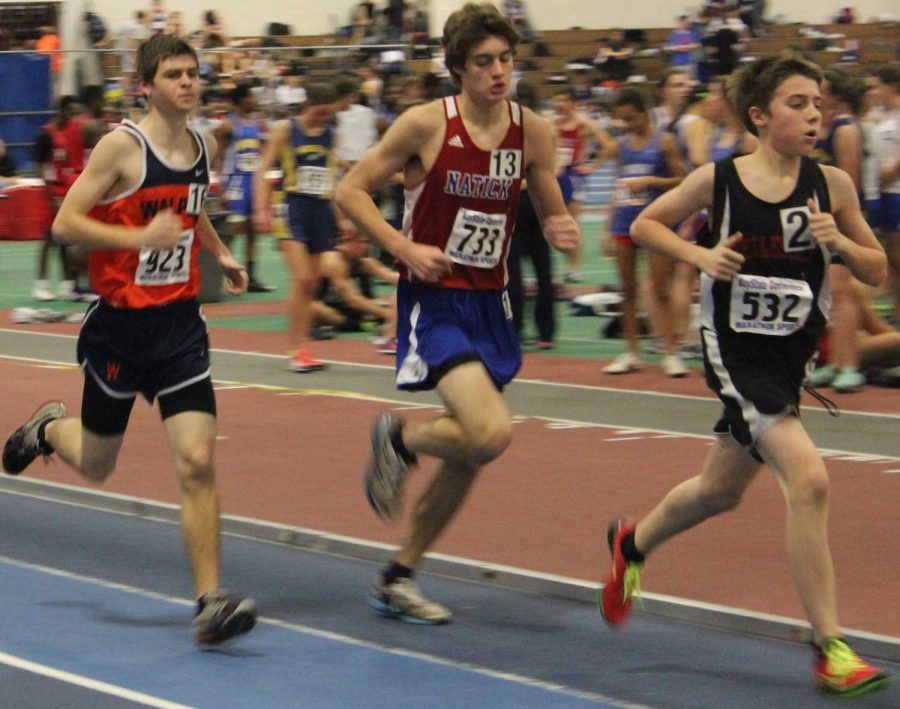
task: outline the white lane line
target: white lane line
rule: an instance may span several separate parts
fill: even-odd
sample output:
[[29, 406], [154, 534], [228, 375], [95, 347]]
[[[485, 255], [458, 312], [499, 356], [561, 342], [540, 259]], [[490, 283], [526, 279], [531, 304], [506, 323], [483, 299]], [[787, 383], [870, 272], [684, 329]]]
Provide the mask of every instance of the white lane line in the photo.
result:
[[[279, 396], [326, 396], [389, 404], [397, 411], [436, 409], [441, 409], [441, 406], [424, 402], [420, 404], [384, 396], [371, 395], [347, 390], [302, 388], [215, 379], [213, 384], [224, 389], [252, 389], [272, 392]], [[544, 422], [548, 429], [557, 430], [588, 428], [614, 429], [613, 435], [620, 436], [638, 433], [643, 435], [635, 438], [684, 438], [708, 441], [714, 440], [715, 436], [708, 434], [697, 434], [667, 429], [647, 428], [623, 428], [623, 426], [536, 415], [520, 416], [521, 421], [531, 419]], [[900, 462], [900, 456], [889, 456], [856, 451], [848, 451], [820, 448], [820, 453], [826, 458], [846, 461], [872, 463]], [[51, 361], [4, 355], [0, 354], [0, 360], [5, 359], [43, 364], [57, 364]], [[864, 415], [894, 417], [889, 414], [860, 414]]]
[[[711, 396], [686, 395], [654, 391], [631, 390], [604, 386], [568, 383], [539, 379], [531, 379], [517, 378], [513, 384], [518, 383], [619, 394], [630, 394], [642, 396], [697, 401], [716, 404], [717, 400]], [[247, 356], [282, 361], [285, 355], [238, 350], [214, 348], [210, 352]], [[324, 360], [327, 364], [342, 366], [392, 371], [396, 370], [393, 365], [381, 365], [339, 360]], [[849, 415], [900, 420], [900, 414], [893, 414], [885, 412], [877, 413], [842, 408], [841, 412]], [[0, 333], [8, 333], [18, 335], [35, 335], [71, 339], [77, 339], [77, 336], [52, 333], [32, 332], [7, 328], [0, 328]], [[70, 364], [65, 362], [24, 357], [0, 355], [0, 359], [40, 362], [48, 364]], [[816, 411], [823, 410], [817, 403], [813, 405], [801, 405], [801, 410]]]
[[[626, 702], [592, 692], [577, 690], [561, 685], [513, 673], [502, 672], [471, 663], [451, 660], [434, 655], [388, 646], [347, 635], [268, 617], [260, 616], [258, 622], [300, 634], [407, 658], [414, 659], [449, 668], [465, 671], [511, 683], [523, 685], [562, 695], [611, 704], [629, 709], [645, 709], [643, 705]], [[19, 560], [0, 555], [0, 562], [21, 568], [105, 588], [184, 606], [193, 606], [194, 602], [141, 588]], [[46, 667], [48, 671], [72, 678], [65, 680], [85, 686], [96, 681]], [[149, 706], [177, 709], [186, 706], [171, 703], [151, 697], [134, 701], [153, 701]], [[96, 685], [109, 693], [115, 690], [131, 694], [135, 697], [145, 697], [145, 695], [97, 681]], [[0, 653], [0, 662], [8, 657], [17, 662], [28, 662]]]
[[0, 652], [0, 663], [9, 666], [98, 692], [151, 707], [162, 709], [190, 709], [190, 706], [165, 700], [119, 686], [57, 669], [49, 666], [37, 663], [5, 653]]

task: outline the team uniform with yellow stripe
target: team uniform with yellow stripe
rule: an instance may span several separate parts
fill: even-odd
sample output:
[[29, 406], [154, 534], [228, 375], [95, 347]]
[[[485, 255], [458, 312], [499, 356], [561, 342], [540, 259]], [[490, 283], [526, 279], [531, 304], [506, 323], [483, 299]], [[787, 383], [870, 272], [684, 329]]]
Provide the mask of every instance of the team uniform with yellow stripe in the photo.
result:
[[310, 254], [318, 254], [332, 249], [336, 225], [331, 201], [333, 194], [337, 166], [333, 154], [333, 132], [330, 126], [325, 128], [320, 136], [308, 136], [295, 121], [291, 121], [291, 139], [282, 154], [282, 184], [287, 206], [287, 219], [291, 238], [305, 244]]

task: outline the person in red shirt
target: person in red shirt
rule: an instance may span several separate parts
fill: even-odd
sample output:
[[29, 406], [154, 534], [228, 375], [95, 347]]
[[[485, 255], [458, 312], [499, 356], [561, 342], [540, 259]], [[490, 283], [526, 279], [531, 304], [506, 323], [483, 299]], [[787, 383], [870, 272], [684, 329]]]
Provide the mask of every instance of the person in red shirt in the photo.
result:
[[[406, 474], [420, 453], [438, 458], [441, 463], [429, 487], [416, 503], [410, 534], [376, 582], [369, 604], [382, 614], [412, 623], [438, 624], [450, 621], [450, 610], [424, 598], [412, 579], [413, 571], [462, 505], [482, 467], [499, 456], [512, 440], [512, 420], [501, 392], [519, 370], [521, 353], [506, 289], [506, 260], [524, 177], [548, 241], [560, 251], [576, 248], [581, 236], [577, 225], [568, 213], [557, 182], [552, 128], [541, 117], [507, 100], [518, 34], [491, 3], [467, 4], [447, 18], [443, 38], [447, 66], [461, 94], [407, 109], [337, 186], [336, 202], [348, 217], [401, 261], [398, 303], [397, 385], [406, 390], [436, 390], [446, 406], [446, 413], [425, 422], [404, 422], [385, 413], [374, 421], [372, 436], [373, 455], [365, 474], [365, 490], [373, 510], [384, 518], [398, 514]], [[403, 234], [388, 224], [371, 197], [397, 173], [403, 172], [407, 208]]]
[[53, 234], [91, 248], [89, 267], [92, 286], [101, 298], [89, 307], [78, 341], [78, 359], [85, 375], [80, 417], [67, 415], [63, 402], [47, 402], [5, 442], [2, 465], [8, 474], [20, 474], [36, 457], [54, 453], [92, 482], [104, 482], [115, 466], [133, 405], [138, 393], [150, 402], [157, 398], [182, 490], [182, 530], [198, 602], [194, 625], [197, 643], [217, 643], [251, 630], [257, 618], [256, 602], [220, 591], [219, 508], [214, 466], [214, 444], [217, 434], [215, 398], [210, 373], [208, 337], [197, 298], [200, 290], [199, 250], [202, 246], [213, 254], [225, 275], [228, 292], [240, 293], [247, 287], [247, 275], [217, 235], [204, 210], [215, 142], [188, 128], [187, 117], [199, 105], [200, 85], [197, 56], [186, 40], [163, 34], [142, 43], [137, 52], [137, 69], [150, 112], [138, 125], [127, 121], [98, 142], [82, 175], [68, 191], [53, 225]]
[[[57, 110], [55, 119], [41, 128], [37, 137], [34, 150], [34, 158], [42, 167], [43, 179], [54, 216], [61, 202], [83, 169], [84, 149], [82, 133], [83, 125], [78, 119], [83, 107], [76, 96], [67, 95], [61, 97], [57, 103]], [[49, 301], [55, 298], [49, 287], [48, 274], [49, 251], [52, 243], [49, 229], [39, 251], [36, 278], [32, 290], [32, 297], [41, 301]], [[63, 277], [59, 291], [60, 297], [73, 298], [77, 268], [74, 263], [74, 256], [65, 243], [60, 243], [60, 255]]]

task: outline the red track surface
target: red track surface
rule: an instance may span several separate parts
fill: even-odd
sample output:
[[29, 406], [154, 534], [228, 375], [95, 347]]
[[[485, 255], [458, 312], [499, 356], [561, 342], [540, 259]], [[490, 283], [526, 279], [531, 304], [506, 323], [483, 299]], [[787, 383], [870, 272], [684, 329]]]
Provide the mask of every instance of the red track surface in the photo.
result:
[[[486, 469], [471, 498], [435, 551], [559, 575], [598, 581], [608, 565], [603, 531], [609, 517], [642, 514], [675, 484], [697, 471], [708, 446], [707, 440], [634, 434], [601, 427], [559, 428], [535, 418], [519, 422], [514, 443], [501, 459]], [[294, 395], [244, 388], [223, 390], [218, 395], [220, 415], [219, 471], [223, 512], [384, 542], [397, 542], [403, 530], [378, 522], [362, 498], [359, 472], [367, 455], [369, 421], [385, 404], [323, 395]], [[709, 522], [670, 543], [653, 556], [645, 578], [645, 590], [798, 618], [803, 614], [790, 580], [784, 541], [784, 504], [773, 478], [764, 471], [737, 512]], [[899, 476], [884, 474], [889, 463], [829, 460], [832, 483], [831, 540], [837, 570], [843, 626], [900, 637], [900, 563], [900, 520], [897, 510]], [[137, 404], [118, 468], [104, 490], [175, 503], [179, 499], [156, 411]], [[74, 371], [0, 359], [6, 405], [0, 413], [0, 431], [11, 431], [36, 404], [51, 396], [63, 399], [77, 412], [82, 376]], [[708, 395], [700, 376], [678, 381], [662, 379], [654, 370], [618, 378], [601, 377], [598, 363], [560, 357], [528, 356], [522, 377], [572, 383], [660, 390], [691, 395]], [[213, 348], [278, 353], [285, 347], [283, 334], [212, 329]], [[389, 364], [390, 358], [377, 354], [366, 341], [339, 340], [317, 343], [317, 353], [324, 359]], [[852, 408], [863, 411], [897, 412], [896, 391], [871, 389], [852, 397]], [[85, 483], [57, 461], [45, 466], [38, 462], [29, 471], [29, 476], [77, 485]], [[76, 334], [77, 327], [64, 325], [23, 326], [25, 330]], [[420, 490], [432, 466], [428, 463], [411, 480], [411, 496]], [[298, 378], [297, 387], [315, 386], [314, 376]], [[407, 411], [407, 417], [428, 416], [428, 411]], [[216, 309], [207, 308], [213, 328]]]

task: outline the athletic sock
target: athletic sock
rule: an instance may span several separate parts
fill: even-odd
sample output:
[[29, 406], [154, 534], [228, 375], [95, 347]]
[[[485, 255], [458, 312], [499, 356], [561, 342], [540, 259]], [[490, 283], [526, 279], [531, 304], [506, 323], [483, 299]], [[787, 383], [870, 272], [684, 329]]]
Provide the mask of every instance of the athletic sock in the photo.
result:
[[643, 563], [645, 559], [644, 555], [639, 552], [635, 543], [635, 534], [633, 530], [623, 537], [621, 545], [622, 552], [626, 560], [637, 563]]
[[413, 569], [392, 561], [388, 567], [386, 567], [382, 575], [382, 581], [384, 586], [388, 586], [395, 582], [398, 578], [412, 578], [414, 572]]
[[51, 419], [40, 424], [37, 432], [38, 448], [42, 455], [51, 455], [54, 451], [53, 447], [45, 440], [45, 428], [50, 421], [56, 419]]
[[416, 455], [408, 450], [402, 439], [402, 426], [398, 426], [391, 434], [391, 443], [394, 449], [407, 464], [412, 464], [417, 462], [417, 458]]

